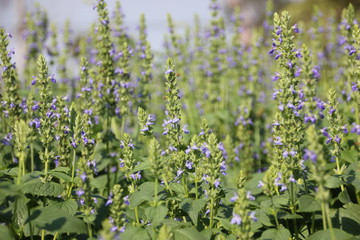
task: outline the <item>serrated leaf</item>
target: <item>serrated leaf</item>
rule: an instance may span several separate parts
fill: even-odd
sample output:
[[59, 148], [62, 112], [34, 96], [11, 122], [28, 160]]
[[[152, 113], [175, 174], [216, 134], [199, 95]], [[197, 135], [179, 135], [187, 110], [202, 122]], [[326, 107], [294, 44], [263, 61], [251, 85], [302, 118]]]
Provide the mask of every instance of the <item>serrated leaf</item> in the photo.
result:
[[184, 188], [182, 184], [178, 183], [171, 183], [170, 182], [169, 187], [171, 190], [176, 192], [177, 193], [184, 194]]
[[358, 154], [357, 150], [353, 149], [351, 150], [345, 150], [341, 152], [341, 159], [344, 160], [349, 163], [353, 163], [357, 161], [359, 156], [359, 152]]
[[308, 195], [304, 195], [300, 197], [298, 201], [299, 201], [299, 207], [298, 212], [310, 212], [321, 211], [321, 207], [319, 203], [318, 203], [314, 197]]
[[193, 222], [193, 223], [196, 227], [198, 220], [198, 216], [199, 212], [203, 209], [206, 203], [206, 200], [204, 199], [199, 199], [195, 200], [187, 198], [180, 203], [180, 207], [183, 211], [187, 213]]
[[351, 203], [349, 204], [344, 205], [344, 208], [339, 209], [339, 218], [338, 222], [339, 224], [339, 228], [340, 228], [348, 233], [356, 235], [360, 235], [360, 205]]
[[37, 179], [26, 183], [22, 184], [21, 188], [22, 192], [40, 196], [56, 196], [60, 195], [63, 191], [63, 187], [60, 184], [52, 182], [46, 182], [44, 183], [39, 180], [41, 179]]
[[0, 173], [2, 173], [6, 175], [15, 177], [18, 176], [18, 167], [14, 167], [16, 168], [11, 168], [3, 170], [0, 171]]
[[73, 199], [69, 199], [71, 200], [65, 200], [67, 201], [62, 200], [56, 201], [50, 201], [48, 207], [52, 207], [58, 209], [71, 215], [75, 215], [75, 214], [77, 210], [78, 206], [77, 202]]
[[178, 229], [174, 230], [175, 239], [178, 240], [208, 240], [204, 236], [193, 227], [189, 228]]
[[326, 179], [325, 186], [328, 188], [339, 188], [344, 182], [338, 177], [334, 176], [330, 176], [330, 177]]
[[148, 218], [149, 218], [152, 223], [153, 226], [157, 226], [164, 218], [165, 220], [166, 214], [167, 216], [168, 211], [167, 207], [163, 206], [151, 206], [145, 209], [145, 213], [147, 217]]
[[64, 233], [68, 232], [71, 233], [87, 233], [87, 228], [85, 223], [78, 218], [56, 208], [52, 207], [45, 207], [38, 210], [35, 210], [29, 217], [26, 222], [30, 222], [37, 227], [44, 230], [55, 233], [55, 232]]
[[264, 232], [263, 233], [261, 237], [262, 240], [288, 240], [291, 236], [291, 235], [288, 229], [284, 228], [280, 228], [282, 229], [269, 229]]
[[[307, 240], [326, 240], [333, 239], [330, 229], [325, 229], [327, 230], [321, 230], [316, 232], [307, 238]], [[342, 240], [349, 239], [352, 235], [349, 234], [339, 229], [334, 228], [333, 231], [333, 233], [334, 239], [338, 240]]]

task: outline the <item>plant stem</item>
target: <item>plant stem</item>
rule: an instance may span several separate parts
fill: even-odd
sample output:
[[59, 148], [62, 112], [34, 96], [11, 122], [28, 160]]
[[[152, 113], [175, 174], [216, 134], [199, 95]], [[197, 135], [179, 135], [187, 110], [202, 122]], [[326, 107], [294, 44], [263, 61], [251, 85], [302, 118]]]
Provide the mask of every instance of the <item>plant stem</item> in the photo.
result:
[[45, 230], [41, 230], [41, 240], [45, 240]]
[[30, 146], [31, 154], [31, 172], [35, 171], [34, 170], [34, 149], [33, 144], [32, 142]]
[[158, 179], [159, 178], [155, 177], [155, 181], [154, 192], [154, 206], [157, 206], [157, 202], [158, 192]]
[[90, 238], [94, 237], [92, 235], [92, 231], [91, 224], [89, 223], [87, 223], [89, 238]]

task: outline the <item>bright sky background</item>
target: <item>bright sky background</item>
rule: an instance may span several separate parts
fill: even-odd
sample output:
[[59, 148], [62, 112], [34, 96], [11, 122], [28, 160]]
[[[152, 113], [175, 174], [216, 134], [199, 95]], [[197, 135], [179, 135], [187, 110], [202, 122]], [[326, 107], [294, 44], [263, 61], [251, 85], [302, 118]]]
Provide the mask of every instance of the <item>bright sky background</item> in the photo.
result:
[[[204, 24], [210, 17], [208, 8], [210, 0], [122, 0], [121, 3], [125, 16], [125, 23], [128, 27], [130, 35], [137, 34], [136, 27], [138, 25], [140, 14], [145, 12], [148, 28], [148, 36], [153, 49], [159, 50], [162, 46], [163, 38], [164, 34], [167, 30], [166, 14], [170, 13], [178, 27], [189, 25], [193, 23], [194, 14], [198, 14]], [[70, 19], [72, 28], [75, 33], [83, 34], [96, 19], [96, 11], [91, 8], [97, 1], [83, 0], [37, 0], [48, 12], [49, 19], [57, 24], [60, 29], [66, 19]], [[8, 32], [15, 32], [16, 20], [14, 17], [16, 14], [15, 0], [0, 0], [0, 26], [5, 26]], [[108, 8], [110, 12], [114, 9], [116, 0], [107, 0]], [[33, 9], [35, 0], [26, 0], [27, 11]], [[6, 1], [7, 5], [3, 5]]]

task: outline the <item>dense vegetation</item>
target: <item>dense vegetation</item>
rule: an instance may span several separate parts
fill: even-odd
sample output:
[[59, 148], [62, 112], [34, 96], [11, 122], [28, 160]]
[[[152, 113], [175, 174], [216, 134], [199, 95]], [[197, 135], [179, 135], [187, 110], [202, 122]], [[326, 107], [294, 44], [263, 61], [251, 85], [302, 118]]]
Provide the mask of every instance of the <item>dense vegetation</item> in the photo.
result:
[[193, 27], [179, 35], [170, 14], [163, 52], [153, 52], [147, 38], [145, 16], [141, 15], [137, 36], [132, 38], [124, 25], [124, 14], [119, 3], [111, 18], [103, 0], [98, 0], [94, 9], [98, 14], [98, 22], [91, 27], [88, 36], [79, 37], [76, 42], [68, 22], [63, 31], [63, 38], [59, 39], [57, 26], [49, 24], [46, 13], [40, 9], [27, 15], [25, 38], [27, 43], [26, 64], [23, 74], [18, 73], [12, 58], [14, 51], [7, 48], [12, 36], [0, 28], [1, 97], [0, 114], [0, 239], [153, 239], [167, 240], [236, 239], [356, 239], [360, 234], [360, 28], [351, 4], [344, 10], [340, 22], [334, 16], [324, 20], [318, 10], [314, 11], [311, 24], [292, 23], [287, 12], [273, 14], [270, 0], [267, 5], [267, 18], [262, 28], [252, 30], [251, 44], [241, 44], [242, 20], [237, 9], [227, 30], [216, 0], [210, 2], [211, 22], [203, 24], [196, 18]]

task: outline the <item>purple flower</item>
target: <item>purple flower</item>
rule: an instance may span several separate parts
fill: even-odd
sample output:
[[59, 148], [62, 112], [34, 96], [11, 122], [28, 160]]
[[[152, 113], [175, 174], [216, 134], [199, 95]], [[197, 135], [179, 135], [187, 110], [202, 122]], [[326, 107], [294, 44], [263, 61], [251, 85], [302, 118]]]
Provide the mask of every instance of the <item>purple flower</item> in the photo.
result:
[[220, 184], [220, 180], [221, 179], [217, 178], [214, 183], [215, 188], [218, 188]]
[[295, 184], [296, 181], [293, 175], [291, 175], [289, 179], [290, 182], [294, 182]]
[[76, 191], [77, 196], [80, 197], [80, 196], [84, 195], [85, 191], [81, 188], [80, 189]]
[[352, 82], [352, 84], [351, 88], [353, 92], [357, 91], [358, 90], [357, 83], [356, 82]]
[[37, 77], [33, 76], [32, 75], [33, 79], [31, 83], [31, 85], [35, 85], [36, 83], [36, 78]]
[[276, 136], [274, 142], [275, 145], [283, 145], [283, 143], [281, 141], [281, 137]]
[[298, 28], [297, 24], [296, 24], [292, 26], [292, 30], [293, 29], [295, 33], [300, 33], [299, 29]]
[[193, 163], [190, 161], [186, 161], [185, 165], [188, 169], [192, 169]]
[[238, 198], [238, 196], [235, 192], [234, 196], [230, 199], [231, 202], [235, 202]]
[[284, 110], [284, 105], [282, 104], [281, 103], [278, 107], [279, 110], [282, 111]]
[[276, 72], [274, 77], [273, 75], [272, 81], [276, 81], [280, 78], [280, 74], [277, 72]]
[[139, 170], [137, 173], [134, 173], [130, 174], [130, 177], [134, 180], [140, 180], [141, 179], [141, 175]]
[[259, 188], [263, 187], [264, 185], [264, 183], [260, 180], [257, 186]]
[[280, 192], [286, 191], [287, 189], [286, 185], [284, 184], [282, 184], [280, 190]]
[[55, 75], [53, 74], [50, 78], [50, 79], [52, 83], [56, 83]]
[[251, 211], [250, 213], [249, 211], [249, 217], [253, 220], [251, 221], [257, 222], [258, 219], [257, 219], [255, 215], [257, 213], [255, 211]]
[[165, 73], [166, 75], [172, 73], [174, 71], [172, 69], [168, 69]]
[[187, 128], [188, 125], [184, 125], [183, 129], [182, 129], [184, 133], [185, 134], [191, 133], [190, 132]]
[[87, 177], [86, 173], [85, 172], [81, 172], [83, 173], [80, 175], [81, 180], [84, 182], [86, 181]]
[[231, 220], [231, 224], [235, 225], [234, 224], [240, 225], [242, 221], [241, 217], [238, 215], [234, 213], [233, 212], [233, 216]]
[[280, 53], [276, 55], [274, 59], [274, 60], [278, 60], [281, 56], [283, 54]]
[[255, 198], [253, 195], [252, 196], [250, 191], [247, 191], [247, 193], [246, 198], [250, 200], [250, 201], [254, 201], [255, 199]]
[[336, 143], [340, 144], [341, 140], [342, 139], [337, 136], [339, 135], [336, 135], [335, 140], [334, 138], [335, 142], [338, 142]]

